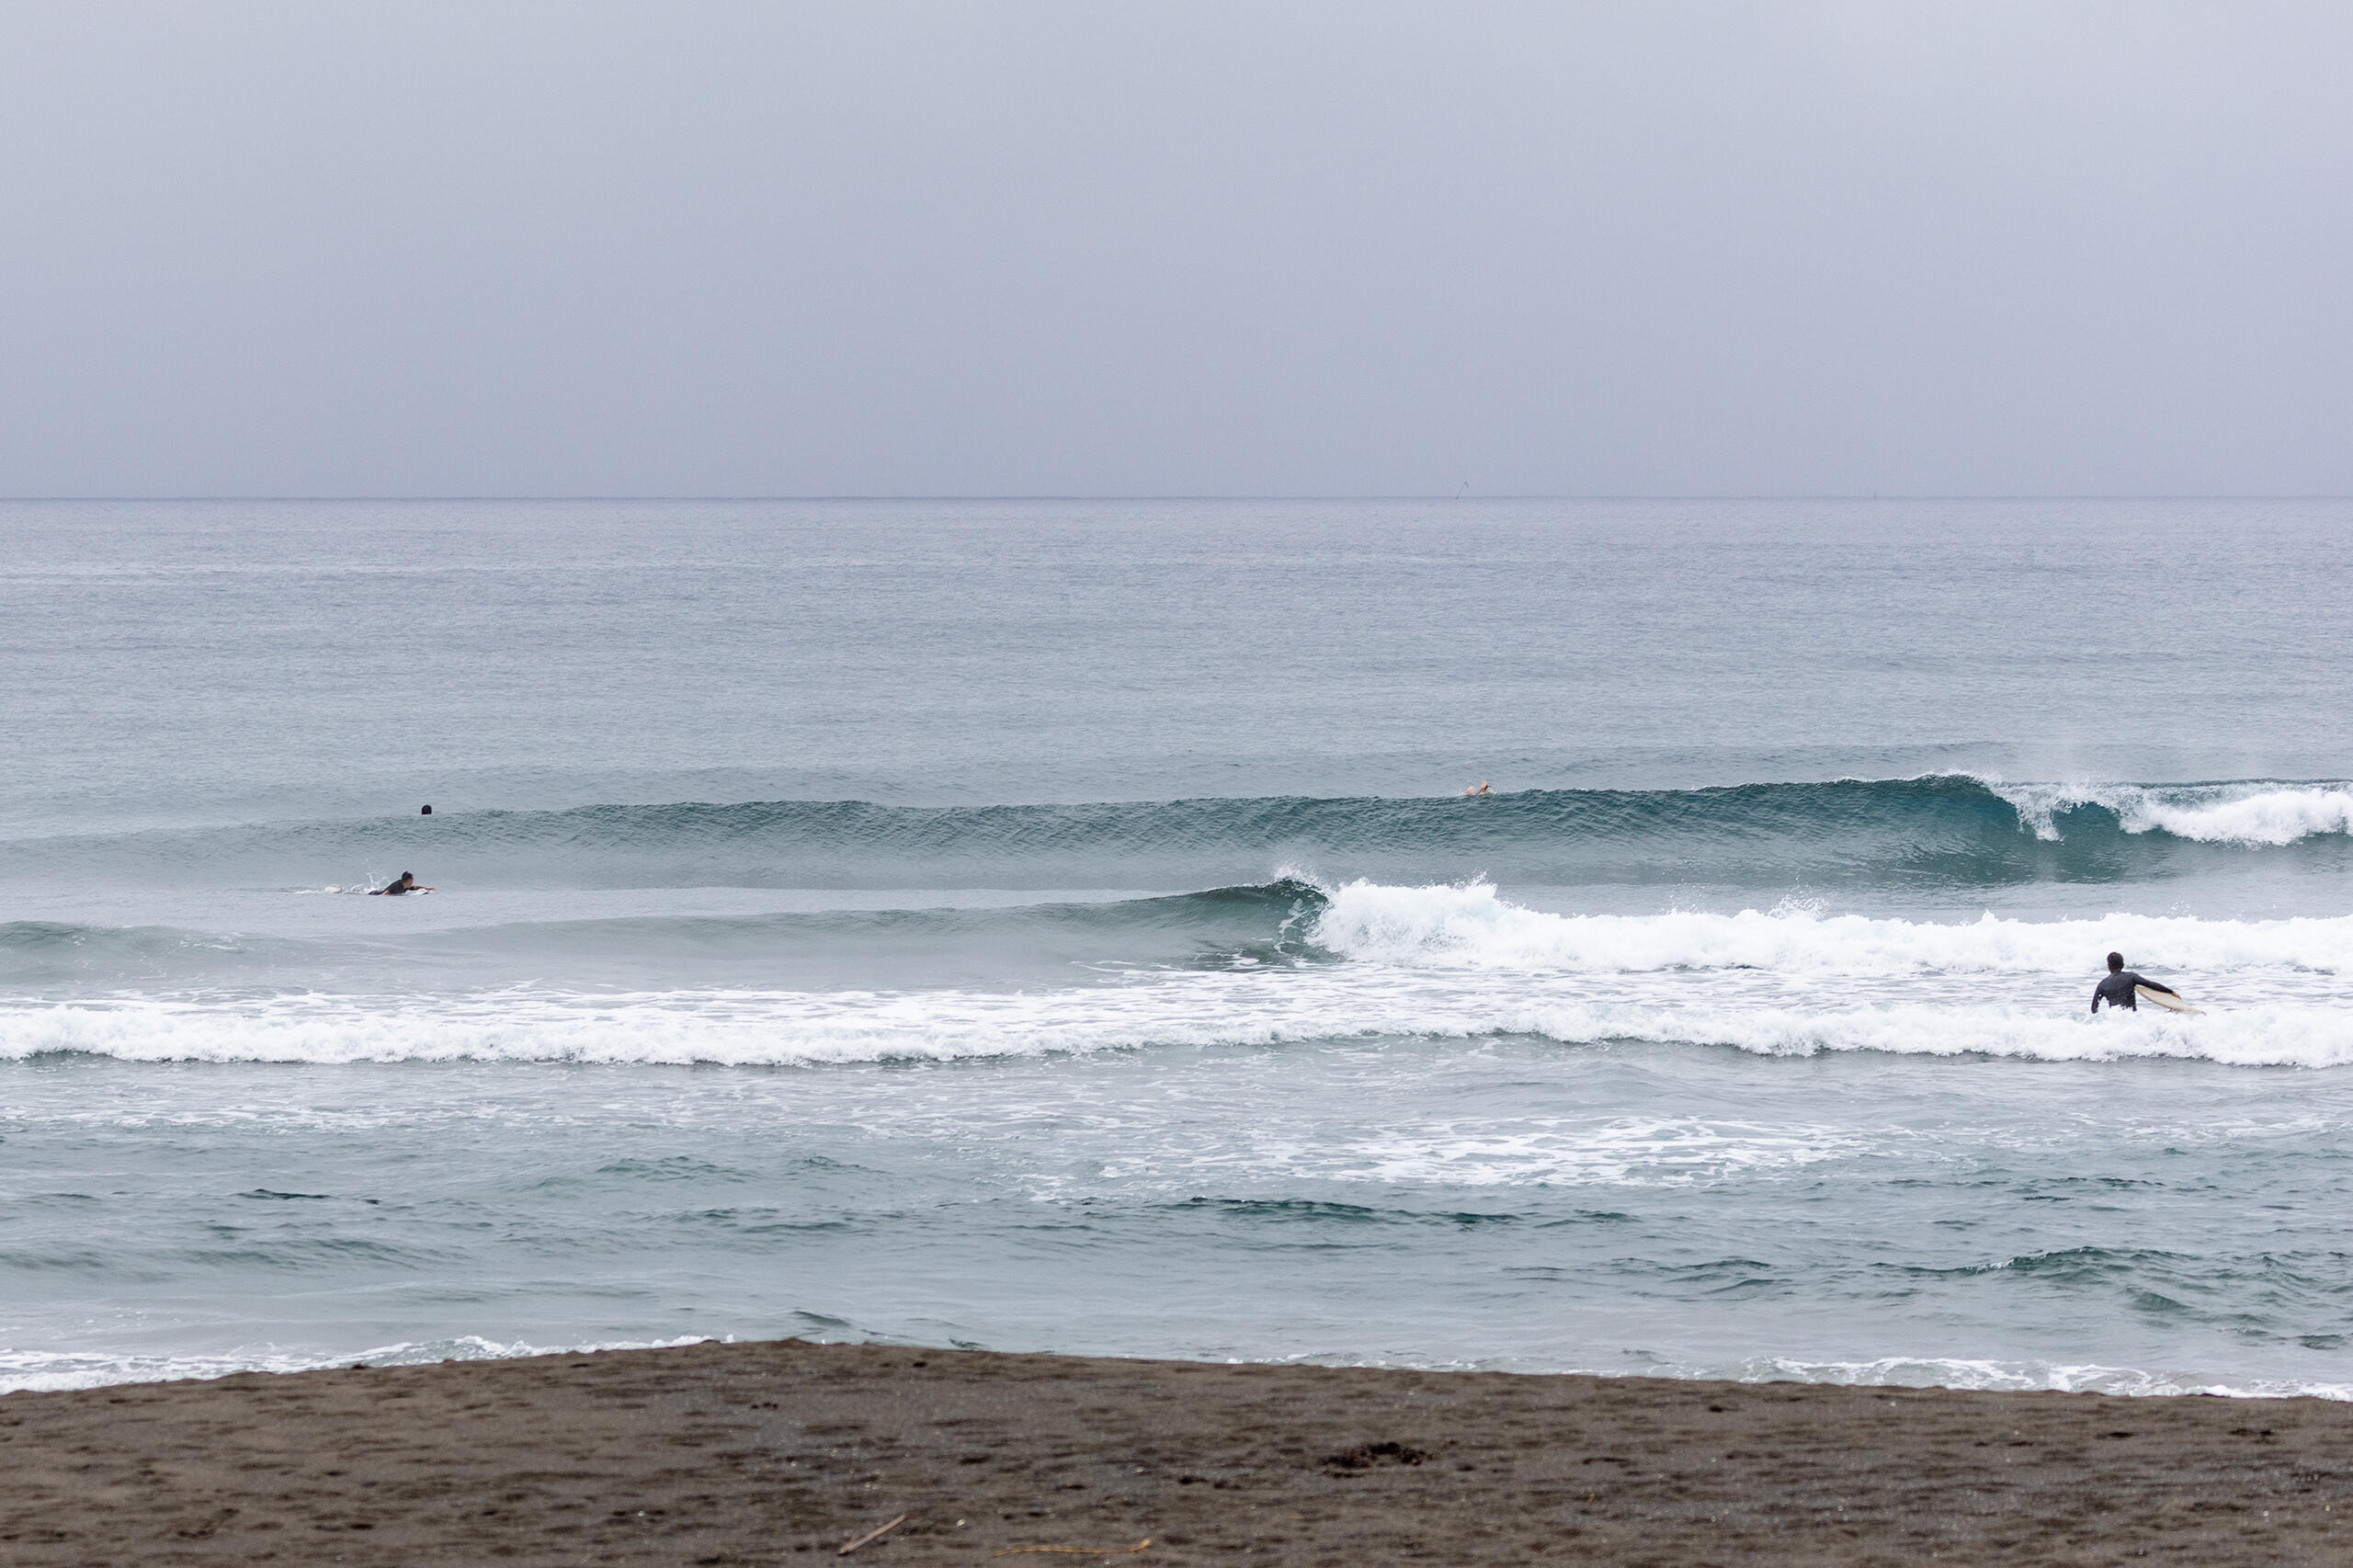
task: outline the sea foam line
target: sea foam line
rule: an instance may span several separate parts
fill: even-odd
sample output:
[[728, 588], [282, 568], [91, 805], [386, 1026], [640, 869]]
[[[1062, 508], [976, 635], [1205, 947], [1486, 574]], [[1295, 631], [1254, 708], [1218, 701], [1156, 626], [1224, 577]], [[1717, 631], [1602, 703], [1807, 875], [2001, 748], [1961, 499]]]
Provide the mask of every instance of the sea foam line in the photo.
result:
[[2353, 1063], [2353, 1014], [2334, 1006], [2274, 1003], [2190, 1018], [2159, 1014], [2085, 1016], [2075, 1008], [1923, 1000], [1862, 1006], [1720, 998], [1697, 1005], [1647, 998], [1585, 1001], [1574, 983], [1490, 977], [1434, 984], [1422, 976], [1277, 975], [1246, 978], [1211, 975], [1045, 993], [776, 994], [490, 1005], [418, 999], [396, 1006], [312, 997], [294, 1005], [207, 1007], [150, 1002], [113, 1006], [62, 1005], [0, 1011], [0, 1060], [68, 1051], [134, 1062], [512, 1062], [671, 1065], [792, 1066], [1055, 1055], [1160, 1047], [1271, 1049], [1409, 1038], [1446, 1040], [1525, 1035], [1573, 1045], [1628, 1042], [1719, 1047], [1780, 1057], [1846, 1051], [2094, 1062], [2171, 1058], [2245, 1066], [2336, 1067]]
[[[1466, 1362], [1440, 1358], [1384, 1356], [1366, 1358], [1325, 1354], [1308, 1357], [1269, 1355], [1250, 1359], [1269, 1364], [1400, 1367], [1436, 1370], [1481, 1369], [1538, 1374], [1660, 1377], [1754, 1383], [1788, 1382], [2014, 1392], [2097, 1392], [2131, 1397], [2165, 1397], [2198, 1394], [2261, 1399], [2304, 1397], [2353, 1401], [2353, 1383], [2221, 1376], [2191, 1371], [1921, 1356], [1852, 1361], [1813, 1361], [1764, 1356], [1727, 1364], [1658, 1362], [1633, 1369], [1555, 1359]], [[0, 1392], [56, 1392], [160, 1381], [211, 1379], [246, 1372], [290, 1373], [350, 1366], [355, 1361], [376, 1367], [677, 1346], [706, 1342], [703, 1335], [543, 1346], [465, 1335], [445, 1340], [409, 1342], [333, 1354], [255, 1351], [178, 1357], [85, 1351], [0, 1350]], [[923, 1342], [898, 1335], [836, 1335], [804, 1331], [803, 1337], [824, 1341], [910, 1345]], [[1187, 1346], [1136, 1352], [1185, 1357]], [[1244, 1364], [1237, 1358], [1221, 1357], [1220, 1365]]]
[[1755, 1382], [1796, 1381], [1856, 1386], [1931, 1387], [1972, 1391], [2091, 1392], [2133, 1397], [2170, 1397], [2200, 1394], [2243, 1398], [2315, 1397], [2341, 1401], [2353, 1400], [2353, 1383], [2274, 1379], [2223, 1378], [2202, 1372], [2039, 1361], [2006, 1361], [1923, 1355], [1844, 1362], [1762, 1356], [1725, 1367], [1667, 1365], [1626, 1374], [1614, 1369], [1601, 1375], [1675, 1376]]
[[213, 1379], [246, 1372], [288, 1373], [349, 1366], [357, 1361], [371, 1367], [426, 1365], [449, 1360], [506, 1359], [563, 1353], [579, 1354], [605, 1350], [665, 1348], [703, 1342], [700, 1335], [554, 1346], [491, 1340], [478, 1335], [460, 1335], [450, 1339], [405, 1342], [334, 1354], [254, 1350], [192, 1356], [75, 1351], [0, 1349], [0, 1394], [20, 1392], [61, 1392], [131, 1383]]

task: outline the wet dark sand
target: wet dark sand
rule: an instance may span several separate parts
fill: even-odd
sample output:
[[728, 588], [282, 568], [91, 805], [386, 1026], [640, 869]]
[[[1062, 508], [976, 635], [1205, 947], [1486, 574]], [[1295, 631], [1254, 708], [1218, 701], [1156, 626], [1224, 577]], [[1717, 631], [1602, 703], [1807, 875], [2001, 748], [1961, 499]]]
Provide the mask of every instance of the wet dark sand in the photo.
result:
[[[905, 1521], [855, 1554], [876, 1563], [2345, 1563], [2352, 1561], [2353, 1405], [2311, 1401], [2166, 1400], [1168, 1363], [811, 1345], [792, 1341], [134, 1386], [0, 1398], [0, 1561], [9, 1563], [703, 1564], [834, 1561], [845, 1541], [904, 1513]], [[1124, 1548], [1151, 1540], [1131, 1557], [995, 1554], [1014, 1546]]]

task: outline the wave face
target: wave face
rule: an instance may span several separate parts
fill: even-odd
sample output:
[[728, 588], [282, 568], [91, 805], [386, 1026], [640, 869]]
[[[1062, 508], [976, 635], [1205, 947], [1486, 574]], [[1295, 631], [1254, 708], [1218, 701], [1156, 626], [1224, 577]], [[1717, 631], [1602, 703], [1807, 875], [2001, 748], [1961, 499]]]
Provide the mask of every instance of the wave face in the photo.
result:
[[[315, 925], [305, 937], [50, 921], [0, 923], [0, 996], [235, 990], [246, 994], [349, 990], [356, 983], [442, 991], [528, 980], [597, 992], [686, 983], [700, 989], [801, 983], [815, 990], [963, 983], [1001, 984], [1069, 980], [1075, 965], [1223, 970], [1334, 960], [1312, 934], [1329, 901], [1322, 889], [1293, 878], [1271, 882], [1144, 898], [1000, 903], [973, 907], [886, 907], [564, 919], [565, 903], [531, 905], [532, 918], [403, 930], [375, 924], [339, 937]], [[393, 905], [328, 900], [354, 916], [420, 911], [422, 900]]]
[[1539, 790], [1479, 799], [1293, 798], [918, 808], [834, 801], [604, 805], [563, 811], [497, 811], [17, 841], [8, 847], [15, 875], [259, 885], [374, 885], [406, 869], [474, 887], [1113, 888], [1202, 886], [1254, 881], [1274, 865], [1295, 865], [1326, 880], [1436, 881], [1479, 871], [1500, 880], [1552, 885], [1789, 885], [1943, 888], [2055, 881], [2121, 881], [2210, 869], [2252, 851], [2291, 850], [2314, 869], [2353, 867], [2353, 785], [2262, 781], [2187, 786], [2003, 784], [1963, 775], [1664, 790]]

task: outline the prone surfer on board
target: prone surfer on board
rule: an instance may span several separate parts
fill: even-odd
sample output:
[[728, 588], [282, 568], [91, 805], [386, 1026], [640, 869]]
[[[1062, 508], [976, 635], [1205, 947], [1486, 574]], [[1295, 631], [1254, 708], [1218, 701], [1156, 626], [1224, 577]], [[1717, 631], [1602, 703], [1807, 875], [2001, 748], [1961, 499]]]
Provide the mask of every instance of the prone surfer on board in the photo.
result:
[[398, 878], [382, 889], [371, 891], [370, 896], [402, 895], [415, 892], [427, 892], [435, 890], [416, 884], [411, 872], [404, 871]]
[[2121, 953], [2112, 952], [2108, 955], [2109, 974], [2097, 984], [2091, 1002], [2091, 1012], [2096, 1015], [2104, 1000], [2111, 1006], [2137, 1011], [2136, 986], [2178, 997], [2179, 994], [2172, 988], [2126, 970]]

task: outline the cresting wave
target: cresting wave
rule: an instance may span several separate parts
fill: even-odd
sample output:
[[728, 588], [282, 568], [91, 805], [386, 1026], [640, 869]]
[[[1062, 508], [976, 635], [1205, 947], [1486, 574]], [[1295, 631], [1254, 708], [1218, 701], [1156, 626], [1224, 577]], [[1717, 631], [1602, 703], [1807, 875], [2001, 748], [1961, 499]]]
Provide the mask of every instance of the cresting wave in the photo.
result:
[[[0, 1059], [65, 1051], [142, 1061], [702, 1062], [767, 1066], [992, 1057], [1169, 1047], [1268, 1048], [1518, 1034], [1574, 1045], [1624, 1042], [1724, 1047], [1776, 1056], [1848, 1051], [2062, 1060], [2181, 1057], [2234, 1064], [2329, 1067], [2353, 1063], [2353, 1016], [2343, 1008], [2345, 976], [2353, 972], [2353, 917], [2245, 922], [2130, 915], [2097, 920], [1929, 922], [1783, 911], [1631, 916], [1563, 915], [1511, 904], [1486, 883], [1404, 887], [1358, 881], [1323, 891], [1295, 881], [1141, 903], [1164, 918], [1176, 909], [1246, 915], [1273, 950], [1290, 927], [1295, 961], [1250, 964], [1073, 965], [1048, 988], [785, 989], [752, 986], [621, 993], [520, 985], [436, 994], [356, 996], [313, 990], [235, 999], [142, 995], [17, 1003], [0, 1011]], [[2101, 953], [2113, 945], [2193, 984], [2214, 1009], [2203, 1017], [2086, 1016], [2085, 1001]]]
[[2160, 834], [2188, 841], [2254, 846], [2281, 846], [2309, 838], [2353, 834], [2353, 786], [2336, 782], [2293, 784], [2253, 782], [2186, 786], [2105, 785], [1989, 785], [2018, 811], [2021, 824], [2041, 840], [2055, 842], [2063, 838], [2063, 825], [2087, 810], [2107, 812], [2127, 835]]
[[[1630, 915], [1556, 914], [1512, 903], [1489, 881], [1400, 886], [1360, 879], [1332, 887], [1292, 876], [1264, 883], [1137, 899], [994, 906], [544, 921], [386, 933], [370, 926], [359, 939], [369, 953], [461, 953], [535, 972], [556, 953], [574, 955], [582, 971], [608, 974], [620, 956], [666, 953], [698, 959], [736, 958], [729, 981], [785, 962], [779, 953], [831, 944], [871, 951], [903, 942], [927, 950], [961, 941], [1040, 958], [1033, 969], [1075, 982], [1097, 965], [1115, 971], [1316, 966], [1575, 976], [1743, 972], [1813, 982], [1952, 977], [2085, 979], [2109, 949], [2130, 950], [2136, 963], [2203, 977], [2246, 976], [2307, 989], [2353, 975], [2353, 915], [2244, 921], [2127, 914], [2043, 922], [1987, 915], [1961, 922], [1823, 913], [1815, 904], [1785, 901], [1772, 909]], [[29, 1001], [41, 982], [63, 983], [77, 994], [197, 988], [333, 968], [341, 950], [330, 940], [19, 921], [0, 925], [0, 984]]]
[[1198, 886], [1246, 880], [1272, 863], [1303, 864], [1332, 879], [1435, 880], [1479, 868], [1495, 876], [1569, 886], [1592, 881], [1864, 881], [1926, 885], [2128, 880], [2213, 855], [2288, 848], [2341, 856], [2353, 849], [2353, 784], [2257, 780], [2193, 785], [2001, 783], [1961, 775], [1901, 779], [1755, 784], [1681, 790], [1532, 790], [1482, 799], [1290, 798], [920, 808], [833, 801], [607, 805], [563, 811], [451, 811], [434, 817], [233, 825], [213, 829], [19, 840], [9, 846], [16, 874], [72, 880], [119, 875], [176, 881], [301, 887], [371, 883], [421, 862], [441, 881], [479, 887], [768, 886], [863, 888]]
[[[1172, 1046], [1271, 1047], [1329, 1040], [1526, 1034], [1564, 1042], [1652, 1041], [1787, 1054], [1850, 1050], [2063, 1059], [2180, 1055], [2241, 1064], [2332, 1066], [2353, 1061], [2353, 1017], [2338, 1007], [2353, 963], [2353, 916], [2244, 921], [2120, 915], [2092, 920], [1936, 922], [1821, 914], [1806, 908], [1632, 916], [1560, 915], [1512, 903], [1487, 882], [1404, 886], [1358, 880], [1333, 888], [1292, 880], [1123, 903], [711, 920], [581, 922], [426, 934], [417, 942], [542, 955], [533, 943], [597, 955], [668, 941], [694, 949], [730, 940], [752, 954], [819, 933], [865, 947], [896, 935], [1073, 940], [1043, 987], [796, 988], [739, 983], [657, 990], [507, 984], [404, 995], [340, 994], [335, 986], [258, 983], [333, 971], [332, 955], [302, 961], [305, 945], [28, 923], [0, 927], [0, 978], [56, 978], [58, 952], [110, 951], [132, 987], [27, 994], [0, 1010], [0, 1058], [67, 1051], [139, 1060], [322, 1062], [468, 1060], [794, 1064], [997, 1056]], [[2231, 1004], [2204, 1017], [2089, 1021], [2080, 1012], [2099, 954], [2113, 947]], [[165, 956], [193, 952], [207, 983], [160, 992], [145, 982]]]
[[1322, 912], [1308, 928], [1308, 940], [1345, 958], [1408, 966], [1580, 974], [1738, 970], [1790, 976], [1898, 979], [1934, 976], [2078, 976], [2095, 973], [2099, 955], [2113, 947], [2131, 950], [2136, 962], [2194, 972], [2252, 971], [2330, 977], [2353, 973], [2353, 916], [2237, 921], [2120, 914], [2094, 920], [2029, 921], [1985, 915], [1971, 922], [1951, 923], [1820, 914], [1810, 906], [1784, 905], [1771, 912], [1676, 913], [1647, 916], [1575, 915], [1537, 911], [1510, 903], [1489, 882], [1400, 888], [1358, 881], [1328, 892]]
[[310, 987], [385, 960], [482, 978], [501, 973], [617, 989], [690, 974], [699, 983], [780, 984], [790, 975], [917, 985], [982, 968], [1012, 979], [1051, 979], [1077, 963], [1208, 966], [1329, 961], [1307, 933], [1327, 901], [1320, 889], [1299, 880], [1154, 897], [706, 915], [513, 919], [478, 925], [409, 924], [404, 909], [356, 925], [320, 925], [305, 937], [53, 921], [0, 922], [0, 997], [233, 987]]

